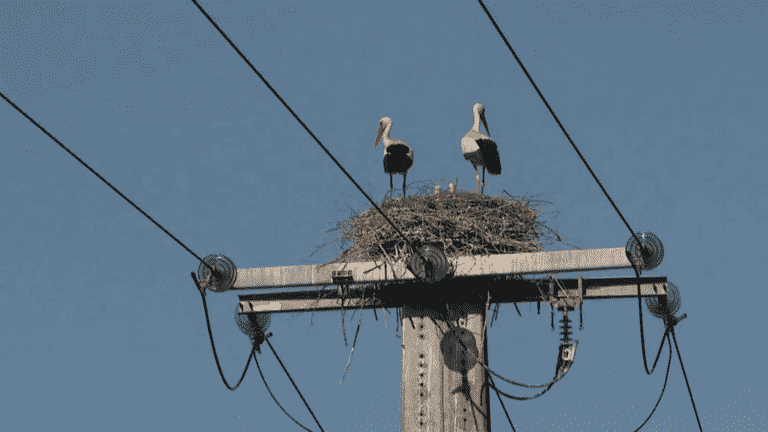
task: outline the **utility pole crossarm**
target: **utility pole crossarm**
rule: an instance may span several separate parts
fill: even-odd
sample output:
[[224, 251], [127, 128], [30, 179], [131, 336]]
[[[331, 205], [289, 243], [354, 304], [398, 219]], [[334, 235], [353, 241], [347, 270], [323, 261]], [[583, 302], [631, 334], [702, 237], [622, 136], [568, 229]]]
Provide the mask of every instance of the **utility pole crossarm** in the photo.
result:
[[[625, 248], [605, 248], [491, 255], [481, 256], [465, 256], [449, 259], [457, 277], [466, 276], [482, 276], [508, 274], [532, 274], [619, 269], [631, 269], [632, 265], [626, 257]], [[348, 271], [354, 283], [372, 283], [396, 280], [413, 280], [414, 276], [406, 269], [403, 261], [396, 262], [394, 269], [382, 261], [335, 263], [324, 265], [309, 265], [238, 269], [236, 281], [232, 289], [255, 289], [330, 285], [334, 284], [333, 272]]]
[[[240, 303], [240, 313], [261, 312], [273, 313], [290, 312], [325, 311], [347, 309], [399, 308], [414, 302], [429, 303], [436, 299], [443, 302], [483, 301], [490, 294], [490, 303], [533, 302], [542, 300], [536, 281], [531, 279], [513, 280], [498, 280], [498, 276], [484, 277], [463, 277], [430, 286], [415, 280], [391, 283], [378, 289], [374, 286], [350, 288], [341, 296], [336, 289], [269, 293], [247, 294], [239, 295]], [[615, 298], [633, 298], [637, 296], [637, 282], [635, 278], [602, 278], [582, 279], [583, 300]], [[667, 277], [641, 277], [641, 296], [645, 297], [666, 294]], [[559, 297], [566, 296], [579, 297], [578, 279], [558, 279], [559, 284], [565, 289], [558, 292]]]

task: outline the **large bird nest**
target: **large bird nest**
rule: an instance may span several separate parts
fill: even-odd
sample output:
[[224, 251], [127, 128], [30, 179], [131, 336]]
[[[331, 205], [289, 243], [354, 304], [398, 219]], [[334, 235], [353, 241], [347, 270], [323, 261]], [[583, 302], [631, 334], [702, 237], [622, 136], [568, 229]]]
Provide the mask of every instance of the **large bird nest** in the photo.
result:
[[[543, 251], [542, 242], [562, 241], [556, 232], [546, 226], [541, 219], [542, 212], [540, 206], [545, 202], [529, 197], [513, 197], [506, 192], [503, 196], [482, 195], [475, 192], [460, 191], [435, 194], [426, 191], [432, 188], [427, 187], [417, 194], [397, 199], [385, 199], [379, 206], [384, 213], [416, 247], [430, 245], [442, 249], [447, 257]], [[405, 241], [374, 207], [353, 215], [341, 221], [326, 232], [338, 232], [342, 250], [336, 261], [365, 261], [404, 257], [408, 253]]]

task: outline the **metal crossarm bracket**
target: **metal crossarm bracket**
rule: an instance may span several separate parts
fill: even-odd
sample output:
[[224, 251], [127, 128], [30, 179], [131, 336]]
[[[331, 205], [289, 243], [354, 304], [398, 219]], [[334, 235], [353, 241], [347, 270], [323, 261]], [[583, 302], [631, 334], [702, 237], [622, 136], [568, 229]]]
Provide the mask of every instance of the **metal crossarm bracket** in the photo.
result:
[[339, 285], [345, 284], [349, 284], [354, 282], [353, 274], [352, 270], [333, 270], [332, 273], [332, 279], [334, 284]]

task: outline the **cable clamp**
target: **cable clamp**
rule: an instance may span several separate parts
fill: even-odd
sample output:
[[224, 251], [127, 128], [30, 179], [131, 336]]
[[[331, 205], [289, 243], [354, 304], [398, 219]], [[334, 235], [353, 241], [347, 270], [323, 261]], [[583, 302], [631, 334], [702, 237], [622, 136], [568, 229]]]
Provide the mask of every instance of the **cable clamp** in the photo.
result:
[[574, 362], [575, 352], [579, 341], [575, 341], [571, 343], [562, 343], [559, 348], [558, 360], [557, 365], [556, 372], [559, 374], [563, 374], [567, 372]]
[[332, 273], [332, 279], [334, 284], [337, 285], [337, 289], [340, 296], [344, 296], [349, 284], [354, 283], [353, 273], [352, 270], [333, 270]]
[[253, 339], [254, 343], [255, 349], [257, 353], [261, 354], [260, 348], [263, 343], [269, 338], [273, 336], [271, 332], [266, 334], [266, 335], [262, 332]]
[[200, 292], [202, 296], [206, 296], [206, 288], [209, 286], [211, 278], [211, 274], [209, 272], [208, 276], [205, 280], [201, 281], [199, 280], [194, 272], [191, 272], [191, 275], [195, 284], [195, 285]]

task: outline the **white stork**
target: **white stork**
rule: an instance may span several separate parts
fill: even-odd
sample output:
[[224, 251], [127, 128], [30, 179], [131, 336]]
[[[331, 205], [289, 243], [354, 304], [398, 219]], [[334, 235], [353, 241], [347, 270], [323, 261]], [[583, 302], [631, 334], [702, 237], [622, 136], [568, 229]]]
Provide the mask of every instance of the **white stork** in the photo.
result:
[[384, 172], [390, 175], [390, 196], [393, 188], [392, 174], [399, 174], [403, 175], [403, 193], [405, 198], [406, 190], [406, 181], [407, 173], [413, 163], [414, 155], [413, 150], [409, 144], [401, 140], [390, 138], [389, 134], [392, 127], [392, 120], [388, 117], [382, 117], [374, 145], [377, 147], [380, 139], [384, 147], [384, 156], [383, 160]]
[[[471, 162], [475, 171], [477, 186], [481, 194], [483, 193], [485, 182], [484, 178], [486, 169], [490, 175], [500, 175], [502, 171], [499, 155], [496, 143], [489, 136], [489, 132], [485, 116], [485, 109], [482, 104], [476, 103], [473, 107], [474, 118], [472, 127], [466, 135], [462, 138], [461, 143], [462, 152], [465, 159]], [[479, 129], [479, 124], [481, 119], [488, 135], [482, 134]], [[481, 184], [477, 166], [483, 166], [483, 178]]]

